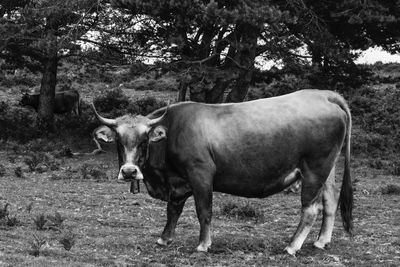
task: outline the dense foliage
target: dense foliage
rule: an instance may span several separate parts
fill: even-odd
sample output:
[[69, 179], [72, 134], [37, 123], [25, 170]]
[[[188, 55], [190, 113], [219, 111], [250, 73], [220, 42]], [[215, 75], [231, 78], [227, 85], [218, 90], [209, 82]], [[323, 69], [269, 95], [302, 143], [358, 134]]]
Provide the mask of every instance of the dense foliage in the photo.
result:
[[293, 69], [307, 69], [307, 77], [299, 77], [314, 87], [336, 89], [344, 92], [362, 85], [368, 73], [354, 64], [355, 49], [365, 49], [376, 44], [391, 52], [399, 51], [399, 5], [396, 1], [384, 2], [375, 0], [359, 1], [327, 1], [293, 0], [191, 1], [143, 1], [121, 0], [105, 1], [91, 0], [79, 1], [75, 0], [55, 1], [22, 0], [16, 1], [0, 0], [0, 48], [1, 68], [25, 67], [42, 73], [39, 124], [48, 130], [53, 128], [52, 108], [59, 64], [64, 57], [76, 56], [78, 65], [83, 64], [81, 58], [90, 59], [90, 65], [101, 64], [122, 64], [133, 63], [132, 73], [144, 69], [140, 62], [152, 62], [159, 58], [162, 62], [154, 65], [159, 69], [171, 70], [178, 74], [179, 101], [185, 100], [188, 91], [191, 100], [206, 102], [232, 102], [243, 101], [254, 78], [256, 62], [271, 60], [278, 62], [285, 72], [281, 72], [281, 80], [287, 75], [299, 75]]
[[113, 4], [121, 8], [127, 14], [141, 18], [141, 22], [136, 28], [135, 35], [149, 53], [154, 55], [154, 50], [158, 51], [157, 56], [163, 56], [176, 63], [176, 67], [182, 70], [180, 82], [180, 97], [182, 101], [188, 88], [191, 99], [204, 102], [241, 101], [245, 98], [254, 72], [255, 59], [274, 60], [280, 61], [284, 67], [295, 65], [311, 69], [312, 74], [307, 81], [315, 87], [326, 88], [335, 88], [338, 83], [343, 85], [342, 91], [360, 86], [366, 73], [352, 62], [357, 55], [353, 49], [365, 49], [373, 45], [379, 45], [390, 51], [396, 51], [400, 48], [397, 41], [400, 31], [398, 15], [400, 9], [397, 4], [371, 0], [367, 1], [325, 1], [319, 2], [303, 0], [235, 1], [150, 1], [113, 0]]

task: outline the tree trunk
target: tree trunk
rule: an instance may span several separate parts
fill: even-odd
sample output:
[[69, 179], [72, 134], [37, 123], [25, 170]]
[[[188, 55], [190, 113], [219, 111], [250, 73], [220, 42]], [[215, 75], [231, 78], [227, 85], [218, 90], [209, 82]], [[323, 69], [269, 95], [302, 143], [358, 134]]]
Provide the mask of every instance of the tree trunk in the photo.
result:
[[312, 66], [319, 68], [321, 67], [322, 63], [322, 53], [321, 48], [316, 45], [309, 45], [310, 47], [312, 58]]
[[226, 89], [229, 85], [231, 82], [231, 80], [227, 80], [217, 79], [214, 86], [213, 86], [212, 90], [206, 92], [206, 103], [222, 103], [224, 99], [224, 94]]
[[248, 92], [249, 87], [252, 77], [254, 68], [254, 64], [256, 55], [257, 40], [258, 34], [258, 29], [246, 23], [238, 26], [237, 30], [241, 33], [242, 43], [245, 44], [238, 52], [237, 58], [239, 59], [239, 63], [241, 67], [240, 73], [235, 85], [226, 98], [226, 102], [243, 102]]
[[54, 107], [55, 91], [57, 75], [57, 68], [58, 58], [55, 56], [47, 59], [44, 63], [44, 68], [41, 83], [39, 102], [38, 117], [38, 125], [41, 130], [45, 132], [52, 132], [55, 130], [54, 125]]
[[240, 74], [233, 89], [230, 91], [227, 97], [225, 102], [229, 103], [238, 102], [243, 102], [248, 92], [248, 91], [253, 73], [253, 69], [249, 69], [251, 70], [244, 71]]
[[186, 96], [188, 85], [186, 81], [180, 81], [179, 86], [178, 102], [184, 102], [186, 100]]

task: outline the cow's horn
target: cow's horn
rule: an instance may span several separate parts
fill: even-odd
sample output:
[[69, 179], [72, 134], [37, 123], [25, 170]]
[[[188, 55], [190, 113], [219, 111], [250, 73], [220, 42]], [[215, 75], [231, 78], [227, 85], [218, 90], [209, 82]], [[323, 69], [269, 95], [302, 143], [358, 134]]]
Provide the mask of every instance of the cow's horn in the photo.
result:
[[92, 108], [97, 118], [98, 118], [101, 123], [107, 126], [114, 127], [112, 126], [117, 126], [117, 123], [115, 119], [111, 119], [105, 118], [101, 116], [97, 113], [96, 109], [93, 103], [91, 103]]
[[160, 116], [160, 117], [153, 119], [150, 120], [149, 125], [150, 127], [158, 123], [163, 120], [168, 111], [168, 109], [170, 104], [168, 101], [168, 104], [163, 114], [163, 115]]

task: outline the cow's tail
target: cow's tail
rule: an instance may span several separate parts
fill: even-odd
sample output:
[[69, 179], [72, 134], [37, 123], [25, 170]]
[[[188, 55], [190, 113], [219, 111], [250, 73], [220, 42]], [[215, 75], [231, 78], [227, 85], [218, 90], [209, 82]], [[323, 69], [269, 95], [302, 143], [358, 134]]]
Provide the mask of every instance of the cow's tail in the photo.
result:
[[345, 112], [347, 116], [346, 129], [345, 141], [344, 145], [345, 151], [345, 155], [344, 168], [343, 179], [340, 193], [339, 202], [344, 229], [351, 235], [353, 230], [353, 218], [352, 214], [353, 208], [353, 190], [350, 171], [351, 142], [351, 136], [352, 120], [350, 110], [345, 100], [340, 96], [334, 98], [332, 102], [336, 103]]

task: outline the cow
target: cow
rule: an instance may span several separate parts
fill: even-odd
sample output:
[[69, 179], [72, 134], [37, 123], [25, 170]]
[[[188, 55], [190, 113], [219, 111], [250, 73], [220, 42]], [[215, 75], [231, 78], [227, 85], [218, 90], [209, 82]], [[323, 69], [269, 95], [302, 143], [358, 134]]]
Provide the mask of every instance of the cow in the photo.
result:
[[[240, 103], [220, 104], [206, 104], [191, 102], [178, 103], [157, 110], [147, 116], [135, 115], [125, 115], [115, 119], [105, 118], [98, 114], [92, 103], [92, 107], [99, 121], [113, 130], [116, 134], [120, 166], [118, 180], [128, 182], [142, 179], [151, 197], [167, 201], [167, 222], [157, 244], [168, 245], [173, 239], [177, 222], [188, 196], [194, 195], [196, 212], [200, 225], [199, 242], [196, 251], [207, 252], [211, 245], [211, 228], [213, 191], [251, 198], [263, 198], [282, 191], [298, 180], [302, 181], [301, 200], [301, 217], [297, 228], [289, 244], [283, 251], [293, 256], [301, 248], [319, 212], [323, 212], [322, 226], [314, 247], [324, 249], [331, 240], [336, 210], [339, 202], [344, 229], [351, 234], [353, 227], [352, 211], [353, 207], [353, 191], [350, 173], [350, 156], [351, 116], [349, 108], [344, 99], [337, 93], [325, 90], [308, 89], [281, 96]], [[342, 149], [344, 147], [344, 173], [339, 197], [335, 189], [335, 166]]]
[[[70, 112], [74, 112], [76, 116], [81, 116], [81, 101], [79, 93], [77, 90], [75, 90], [56, 92], [55, 96], [54, 105], [54, 114], [62, 114]], [[20, 101], [20, 106], [30, 106], [34, 108], [37, 113], [39, 106], [39, 100], [40, 94], [31, 94], [25, 93], [22, 97]]]

